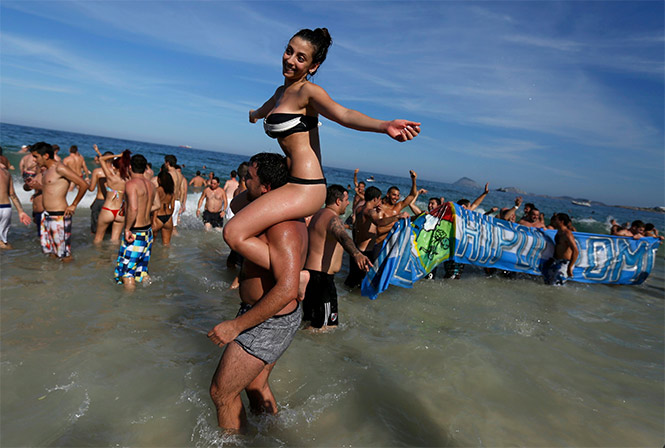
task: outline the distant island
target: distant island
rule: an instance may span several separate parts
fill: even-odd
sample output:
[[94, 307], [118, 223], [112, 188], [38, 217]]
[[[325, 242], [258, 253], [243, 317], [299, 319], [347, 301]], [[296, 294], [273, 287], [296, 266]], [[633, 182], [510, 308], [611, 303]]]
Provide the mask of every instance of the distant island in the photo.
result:
[[465, 177], [463, 177], [458, 180], [451, 185], [466, 187], [469, 188], [483, 188], [477, 183], [472, 179]]

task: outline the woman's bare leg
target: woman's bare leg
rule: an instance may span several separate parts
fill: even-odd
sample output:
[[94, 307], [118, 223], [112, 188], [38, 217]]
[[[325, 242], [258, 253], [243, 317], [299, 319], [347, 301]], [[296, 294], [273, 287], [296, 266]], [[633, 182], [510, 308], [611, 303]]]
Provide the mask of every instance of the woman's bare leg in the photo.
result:
[[322, 184], [310, 185], [287, 184], [261, 196], [250, 203], [236, 214], [225, 226], [223, 234], [228, 245], [234, 250], [255, 264], [265, 269], [270, 269], [269, 245], [257, 238], [257, 236], [275, 224], [290, 220], [303, 218], [317, 212], [325, 202], [326, 186]]
[[115, 243], [116, 243], [120, 242], [122, 233], [123, 233], [124, 227], [124, 219], [121, 220], [123, 221], [118, 221], [117, 219], [113, 222], [112, 226], [111, 241]]
[[102, 209], [99, 214], [98, 221], [97, 230], [93, 242], [96, 244], [100, 243], [103, 239], [106, 232], [108, 226], [112, 223], [114, 218], [113, 213], [107, 210]]

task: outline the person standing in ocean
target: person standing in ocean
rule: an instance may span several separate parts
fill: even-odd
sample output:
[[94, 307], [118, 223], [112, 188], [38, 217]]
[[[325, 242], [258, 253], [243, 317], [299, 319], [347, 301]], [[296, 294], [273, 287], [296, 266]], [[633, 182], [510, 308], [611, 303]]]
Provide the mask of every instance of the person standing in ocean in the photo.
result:
[[546, 262], [542, 270], [545, 283], [549, 285], [561, 285], [565, 284], [568, 278], [572, 278], [574, 266], [579, 254], [579, 250], [572, 231], [567, 227], [570, 223], [570, 219], [568, 215], [564, 213], [557, 213], [551, 220], [552, 224], [557, 230], [555, 237], [555, 244], [554, 253], [551, 259]]
[[140, 154], [135, 154], [130, 159], [131, 176], [125, 185], [125, 196], [126, 212], [124, 238], [118, 254], [115, 271], [115, 277], [116, 283], [122, 283], [127, 290], [133, 290], [138, 282], [149, 281], [148, 267], [153, 239], [153, 234], [151, 226], [151, 211], [158, 209], [160, 204], [155, 202], [156, 190], [152, 183], [143, 177], [147, 162], [145, 157]]
[[304, 320], [310, 321], [311, 328], [320, 329], [339, 325], [339, 319], [337, 293], [334, 281], [334, 274], [340, 271], [342, 263], [342, 256], [345, 250], [360, 270], [366, 272], [372, 265], [369, 259], [357, 248], [352, 239], [347, 233], [340, 218], [345, 212], [349, 204], [349, 194], [341, 185], [334, 185], [328, 186], [325, 207], [317, 212], [311, 219], [308, 226], [309, 247], [305, 268], [310, 272], [310, 278], [307, 286], [303, 303]]
[[203, 213], [203, 221], [205, 230], [208, 231], [217, 228], [222, 229], [224, 222], [224, 215], [227, 208], [227, 198], [226, 193], [220, 186], [220, 181], [218, 177], [214, 177], [209, 186], [204, 189], [199, 199], [196, 211], [196, 217], [200, 216], [200, 209], [205, 200], [205, 209]]
[[174, 182], [174, 191], [175, 203], [172, 217], [173, 225], [173, 234], [177, 236], [177, 228], [180, 216], [181, 204], [181, 200], [182, 174], [176, 169], [177, 163], [177, 159], [175, 155], [166, 155], [164, 158], [164, 162]]
[[[241, 432], [246, 426], [247, 419], [240, 394], [244, 389], [248, 396], [251, 410], [255, 413], [277, 414], [277, 404], [268, 381], [276, 362], [288, 348], [300, 325], [302, 318], [302, 308], [299, 303], [298, 291], [299, 277], [307, 256], [307, 229], [303, 219], [286, 221], [273, 225], [259, 236], [263, 242], [270, 245], [270, 269], [265, 269], [248, 260], [243, 263], [239, 290], [242, 303], [236, 318], [219, 323], [208, 334], [208, 338], [219, 347], [227, 345], [212, 379], [210, 393], [217, 412], [218, 425], [230, 432]], [[247, 192], [244, 198], [250, 202], [266, 195], [275, 188], [280, 188], [286, 181], [288, 172], [285, 157], [272, 153], [262, 153], [251, 157], [247, 181]]]
[[8, 233], [11, 222], [11, 208], [10, 199], [16, 208], [19, 214], [20, 222], [29, 227], [31, 221], [30, 217], [25, 213], [14, 189], [12, 177], [8, 170], [5, 166], [0, 166], [0, 249], [11, 249], [11, 246], [8, 242]]
[[[53, 148], [49, 143], [39, 142], [31, 146], [30, 150], [37, 164], [46, 169], [42, 174], [42, 191], [44, 211], [42, 215], [40, 236], [42, 249], [44, 253], [60, 259], [65, 262], [73, 260], [71, 253], [71, 235], [72, 217], [79, 203], [88, 190], [88, 184], [76, 173], [61, 162], [56, 162], [53, 158]], [[77, 195], [72, 203], [68, 205], [66, 196], [71, 183], [75, 184], [78, 189]]]
[[[379, 206], [379, 218], [391, 217], [397, 215], [412, 204], [418, 195], [418, 191], [416, 183], [417, 175], [412, 169], [409, 172], [412, 183], [409, 193], [404, 199], [400, 201], [400, 189], [396, 186], [391, 186], [388, 190], [386, 195], [382, 200]], [[372, 262], [377, 258], [380, 251], [386, 238], [394, 225], [395, 220], [387, 225], [378, 226], [373, 256], [371, 258]]]
[[[294, 35], [288, 43], [282, 57], [282, 73], [285, 81], [259, 109], [249, 111], [249, 122], [255, 123], [264, 117], [264, 129], [268, 136], [276, 139], [288, 159], [289, 177], [286, 185], [259, 198], [243, 209], [228, 222], [224, 229], [224, 238], [233, 250], [265, 269], [270, 268], [269, 246], [256, 236], [277, 223], [309, 216], [317, 212], [323, 204], [326, 196], [326, 182], [322, 171], [318, 125], [319, 114], [348, 128], [363, 131], [383, 133], [400, 142], [411, 140], [420, 133], [420, 123], [404, 120], [381, 121], [344, 107], [333, 101], [323, 88], [309, 81], [324, 61], [332, 41], [327, 29], [319, 27], [315, 30], [303, 29]], [[306, 273], [303, 274], [302, 284], [306, 282]]]

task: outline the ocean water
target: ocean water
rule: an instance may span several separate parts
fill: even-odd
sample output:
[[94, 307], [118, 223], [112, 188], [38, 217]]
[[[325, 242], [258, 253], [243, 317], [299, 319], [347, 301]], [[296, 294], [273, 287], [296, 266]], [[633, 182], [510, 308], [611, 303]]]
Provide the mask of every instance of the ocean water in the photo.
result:
[[[569, 283], [566, 287], [547, 287], [536, 277], [486, 278], [480, 270], [468, 266], [461, 280], [423, 280], [410, 289], [392, 287], [373, 302], [342, 285], [348, 269], [347, 259], [336, 279], [340, 305], [340, 328], [324, 334], [301, 331], [273, 371], [271, 384], [281, 410], [277, 416], [251, 416], [246, 436], [226, 436], [219, 430], [207, 388], [222, 351], [207, 340], [206, 334], [217, 322], [234, 317], [240, 304], [237, 291], [227, 289], [236, 273], [225, 266], [229, 249], [218, 232], [205, 232], [190, 206], [170, 249], [162, 247], [157, 236], [150, 264], [152, 283], [129, 294], [111, 280], [118, 248], [107, 241], [96, 248], [89, 233], [90, 193], [78, 207], [73, 226], [73, 262], [66, 265], [42, 256], [34, 227], [23, 227], [14, 212], [10, 240], [15, 249], [0, 253], [0, 446], [198, 446], [662, 446], [665, 434], [665, 309], [665, 264], [661, 247], [651, 276], [641, 286], [612, 286]], [[204, 165], [222, 177], [248, 157], [1, 124], [0, 144], [17, 168], [20, 145], [41, 140], [59, 144], [64, 152], [73, 143], [90, 158], [92, 142], [112, 151], [127, 148], [144, 154], [157, 167], [169, 152], [177, 155], [188, 177]], [[581, 208], [562, 200], [526, 196], [546, 213], [569, 210], [579, 230], [607, 234], [609, 220], [628, 221], [641, 219], [663, 229], [663, 214], [608, 207]], [[443, 183], [423, 181], [420, 185], [448, 199], [474, 198], [481, 192], [461, 189]], [[409, 179], [360, 172], [362, 176], [373, 175], [382, 191], [394, 183], [407, 192]], [[483, 206], [509, 206], [515, 195], [491, 191]], [[352, 182], [352, 171], [325, 168], [327, 179], [345, 185]], [[20, 199], [29, 212], [29, 197], [15, 174]], [[195, 204], [199, 194], [190, 193], [188, 203]]]

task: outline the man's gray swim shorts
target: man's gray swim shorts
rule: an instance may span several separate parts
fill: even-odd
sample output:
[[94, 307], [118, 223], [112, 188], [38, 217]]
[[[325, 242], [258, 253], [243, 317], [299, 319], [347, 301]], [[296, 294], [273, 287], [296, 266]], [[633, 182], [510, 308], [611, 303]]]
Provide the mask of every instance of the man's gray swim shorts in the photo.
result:
[[[289, 346], [295, 335], [300, 325], [302, 318], [302, 308], [298, 302], [297, 308], [289, 314], [274, 316], [256, 326], [243, 331], [235, 340], [246, 352], [268, 364], [274, 363], [286, 350]], [[251, 309], [250, 305], [242, 303], [239, 311], [236, 317], [241, 315]]]

